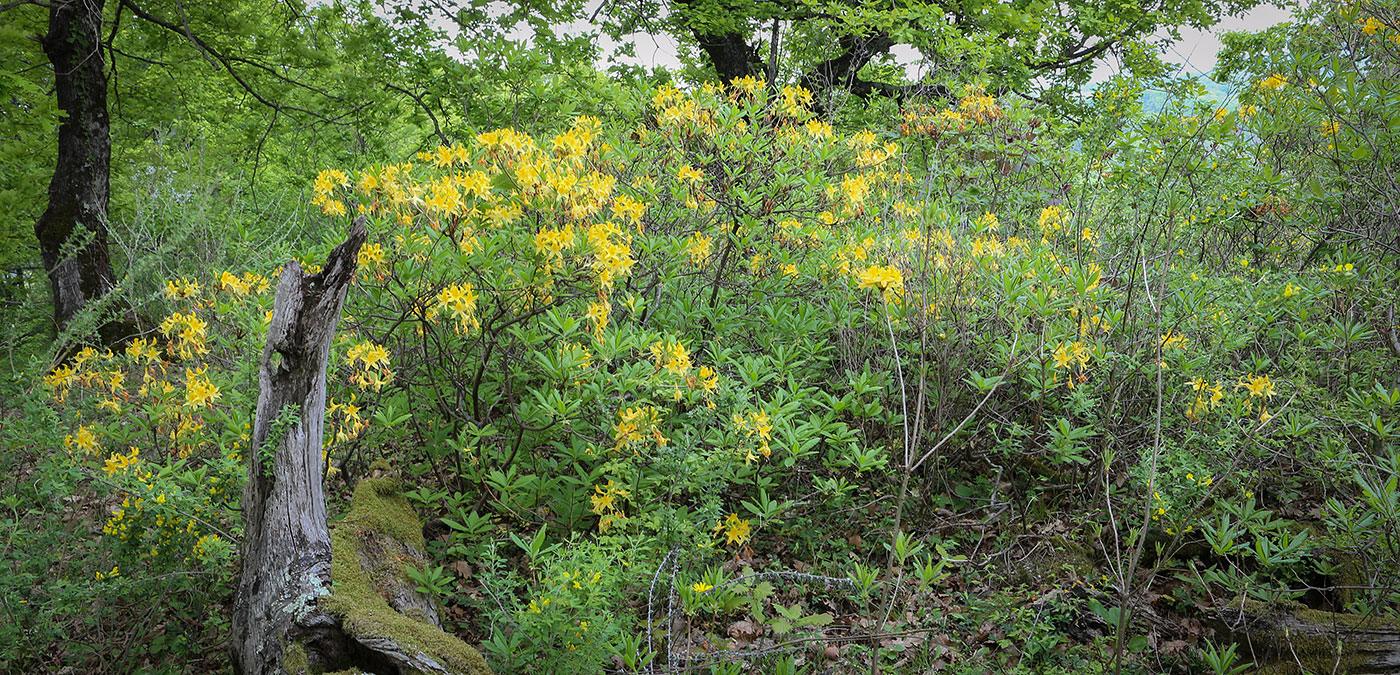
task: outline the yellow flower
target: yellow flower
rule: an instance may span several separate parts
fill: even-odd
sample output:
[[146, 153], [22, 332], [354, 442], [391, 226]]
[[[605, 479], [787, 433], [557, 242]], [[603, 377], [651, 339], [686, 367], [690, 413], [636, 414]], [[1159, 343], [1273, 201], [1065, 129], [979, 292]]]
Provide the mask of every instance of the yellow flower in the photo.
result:
[[705, 593], [714, 588], [712, 585], [707, 584], [703, 582], [698, 582], [692, 585], [692, 590], [696, 593]]
[[650, 351], [656, 362], [656, 370], [664, 370], [676, 375], [684, 375], [691, 369], [691, 361], [689, 351], [678, 341], [670, 340], [665, 342], [657, 342], [650, 346]]
[[894, 266], [876, 266], [867, 267], [859, 276], [859, 288], [876, 288], [887, 293], [892, 290], [898, 291], [903, 289], [903, 279], [901, 270]]
[[128, 455], [121, 455], [116, 453], [112, 453], [106, 462], [103, 470], [109, 477], [118, 474], [125, 474], [130, 468], [139, 467], [139, 449], [132, 446]]
[[722, 529], [727, 544], [742, 545], [748, 541], [751, 537], [751, 529], [750, 520], [746, 519], [742, 520], [738, 518], [737, 514], [732, 513], [723, 521], [717, 527]]
[[812, 120], [807, 122], [803, 125], [808, 135], [813, 138], [824, 139], [830, 138], [833, 134], [833, 127], [828, 123], [818, 120]]
[[679, 180], [689, 182], [697, 183], [703, 180], [704, 176], [700, 171], [687, 164], [679, 168], [677, 176]]
[[716, 390], [718, 386], [718, 375], [713, 369], [707, 366], [702, 366], [699, 371], [699, 377], [701, 385], [707, 394]]
[[1268, 375], [1256, 376], [1252, 372], [1248, 376], [1242, 377], [1236, 388], [1246, 388], [1251, 398], [1258, 397], [1270, 397], [1276, 393], [1274, 383], [1270, 381]]
[[765, 81], [752, 75], [747, 75], [739, 78], [735, 78], [730, 82], [734, 87], [740, 90], [751, 94], [755, 93], [764, 87]]
[[91, 426], [80, 426], [74, 434], [65, 436], [65, 447], [71, 449], [75, 448], [87, 452], [91, 453], [96, 451], [98, 447], [98, 441], [96, 436], [93, 432]]
[[870, 182], [868, 177], [864, 175], [860, 175], [854, 176], [848, 175], [842, 178], [841, 188], [850, 204], [854, 206], [860, 205], [866, 198], [870, 190]]
[[203, 367], [198, 370], [186, 369], [186, 406], [193, 408], [206, 407], [210, 405], [221, 396], [219, 388], [211, 383], [208, 377], [203, 375], [207, 368]]
[[178, 300], [198, 296], [200, 289], [198, 283], [192, 280], [183, 278], [176, 280], [168, 280], [166, 283], [165, 295], [172, 300]]
[[1069, 220], [1070, 215], [1065, 209], [1058, 205], [1050, 205], [1043, 209], [1038, 219], [1038, 226], [1042, 231], [1043, 235], [1048, 236], [1060, 232]]
[[571, 226], [566, 226], [561, 231], [548, 228], [543, 228], [535, 235], [534, 240], [537, 249], [546, 255], [551, 260], [560, 260], [562, 256], [562, 251], [570, 246], [575, 239], [573, 231]]
[[647, 208], [646, 204], [627, 195], [620, 194], [614, 198], [612, 209], [614, 216], [621, 220], [636, 224], [640, 222]]
[[445, 288], [437, 296], [437, 311], [448, 314], [456, 323], [457, 332], [462, 333], [479, 327], [479, 323], [475, 315], [477, 296], [471, 283], [460, 285], [454, 283]]
[[805, 113], [812, 100], [812, 92], [803, 87], [797, 86], [785, 85], [782, 90], [783, 101], [781, 107], [781, 114], [790, 117], [798, 117]]
[[691, 260], [693, 264], [699, 265], [705, 262], [710, 256], [712, 248], [712, 242], [709, 236], [697, 231], [691, 234], [687, 239], [685, 252]]

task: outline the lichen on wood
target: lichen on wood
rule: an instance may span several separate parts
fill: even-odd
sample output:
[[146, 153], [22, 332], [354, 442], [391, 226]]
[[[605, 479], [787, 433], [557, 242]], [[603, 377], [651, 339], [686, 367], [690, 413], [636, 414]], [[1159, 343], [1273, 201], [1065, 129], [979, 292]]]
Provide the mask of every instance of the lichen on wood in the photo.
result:
[[475, 675], [491, 672], [478, 652], [439, 628], [436, 607], [405, 578], [404, 561], [424, 565], [421, 527], [395, 479], [366, 480], [357, 488], [355, 505], [346, 523], [331, 535], [323, 490], [324, 467], [322, 457], [328, 351], [354, 274], [358, 252], [367, 237], [365, 218], [359, 217], [346, 241], [334, 248], [321, 272], [307, 276], [296, 261], [288, 261], [280, 276], [259, 373], [259, 394], [247, 469], [248, 482], [243, 497], [246, 537], [242, 549], [242, 569], [233, 613], [231, 649], [235, 670], [243, 675], [306, 674], [348, 670], [388, 675], [412, 673]]

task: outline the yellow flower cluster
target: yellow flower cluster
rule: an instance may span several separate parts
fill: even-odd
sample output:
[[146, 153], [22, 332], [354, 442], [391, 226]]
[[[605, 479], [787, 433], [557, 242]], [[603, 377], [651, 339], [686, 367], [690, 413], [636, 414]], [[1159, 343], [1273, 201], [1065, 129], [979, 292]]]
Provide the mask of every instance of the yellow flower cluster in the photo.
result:
[[590, 226], [587, 235], [588, 243], [594, 255], [591, 266], [595, 273], [600, 289], [606, 291], [611, 289], [615, 280], [627, 274], [635, 263], [625, 234], [610, 220]]
[[69, 451], [78, 450], [89, 454], [96, 453], [98, 449], [98, 440], [92, 429], [91, 425], [86, 426], [79, 426], [77, 430], [72, 434], [66, 435], [64, 445]]
[[479, 328], [480, 324], [475, 314], [478, 297], [470, 283], [460, 285], [453, 282], [438, 294], [436, 307], [438, 312], [448, 315], [455, 323], [457, 333], [466, 333]]
[[646, 405], [639, 405], [622, 410], [619, 414], [619, 421], [613, 426], [615, 449], [619, 451], [632, 450], [634, 454], [650, 442], [654, 442], [657, 448], [663, 447], [670, 441], [662, 435], [659, 427], [660, 419], [659, 411], [654, 407]]
[[664, 370], [672, 374], [682, 376], [686, 375], [692, 367], [689, 351], [677, 340], [668, 340], [663, 342], [657, 342], [651, 345], [650, 351], [654, 359], [657, 370]]
[[891, 141], [879, 146], [878, 139], [874, 133], [868, 130], [863, 130], [851, 136], [847, 141], [847, 145], [856, 152], [856, 165], [863, 168], [877, 166], [899, 155], [899, 145]]
[[618, 522], [627, 518], [618, 500], [630, 498], [630, 491], [622, 489], [611, 479], [604, 485], [595, 485], [595, 493], [590, 496], [591, 505], [591, 511], [600, 517], [598, 526], [600, 532], [605, 532]]
[[1063, 231], [1070, 218], [1070, 213], [1060, 205], [1049, 205], [1042, 210], [1038, 220], [1038, 225], [1043, 237], [1051, 237]]
[[588, 306], [585, 315], [585, 319], [589, 322], [591, 331], [596, 339], [601, 342], [604, 336], [604, 331], [609, 319], [611, 305], [601, 293], [600, 298], [597, 302], [591, 302]]
[[1222, 382], [1209, 382], [1202, 378], [1196, 378], [1190, 381], [1192, 390], [1197, 393], [1195, 399], [1188, 407], [1186, 413], [1187, 418], [1193, 421], [1199, 421], [1205, 413], [1218, 407], [1225, 397]]
[[840, 187], [849, 209], [853, 212], [859, 212], [861, 206], [871, 191], [871, 180], [869, 176], [864, 174], [848, 174], [842, 178]]
[[561, 263], [563, 251], [572, 246], [575, 240], [575, 234], [571, 225], [566, 225], [561, 229], [543, 228], [537, 232], [534, 238], [534, 242], [537, 250], [546, 256], [548, 266], [553, 266]]
[[785, 85], [781, 92], [782, 99], [779, 108], [780, 115], [791, 118], [800, 118], [809, 113], [809, 107], [812, 102], [812, 92], [803, 87], [797, 86]]
[[166, 280], [165, 293], [166, 297], [171, 300], [182, 300], [199, 296], [200, 289], [199, 285], [196, 281], [184, 278], [174, 280]]
[[1270, 379], [1268, 375], [1255, 376], [1252, 372], [1249, 375], [1241, 377], [1236, 387], [1246, 389], [1250, 398], [1267, 398], [1273, 396], [1276, 392], [1275, 385]]
[[871, 288], [877, 288], [884, 293], [884, 299], [888, 302], [892, 294], [896, 295], [902, 292], [904, 285], [902, 270], [892, 265], [882, 266], [876, 265], [868, 267], [860, 273], [858, 287], [862, 289]]
[[366, 422], [360, 415], [361, 408], [356, 404], [357, 398], [352, 391], [350, 401], [346, 403], [340, 403], [331, 398], [328, 402], [327, 411], [327, 420], [332, 430], [327, 436], [327, 443], [340, 444], [356, 438], [366, 426]]
[[205, 374], [208, 366], [204, 366], [197, 369], [186, 369], [186, 407], [195, 408], [209, 407], [221, 396], [219, 388], [211, 383], [210, 379]]
[[736, 413], [731, 417], [736, 431], [744, 435], [746, 439], [757, 440], [757, 445], [746, 445], [743, 449], [745, 456], [745, 463], [749, 464], [756, 460], [760, 454], [766, 458], [771, 456], [770, 444], [773, 428], [772, 421], [766, 411], [758, 410], [743, 415]]
[[389, 356], [386, 348], [372, 342], [364, 342], [352, 346], [345, 355], [346, 363], [353, 369], [348, 381], [362, 389], [372, 389], [377, 392], [394, 378], [390, 367]]
[[312, 204], [321, 207], [323, 213], [337, 217], [346, 215], [346, 209], [343, 202], [332, 197], [337, 189], [348, 187], [351, 179], [344, 172], [333, 169], [327, 169], [320, 172], [313, 184], [313, 195]]
[[712, 249], [712, 242], [710, 237], [698, 231], [691, 234], [686, 241], [685, 253], [695, 265], [701, 265], [709, 259]]
[[139, 470], [140, 462], [139, 456], [140, 452], [138, 448], [131, 446], [127, 455], [122, 455], [118, 453], [111, 453], [104, 466], [103, 471], [109, 477], [114, 477], [120, 475], [124, 475], [133, 470]]
[[639, 225], [647, 209], [646, 203], [625, 194], [619, 194], [614, 199], [612, 206], [612, 212], [615, 218], [625, 222], [629, 222], [634, 225]]
[[757, 94], [766, 84], [765, 79], [750, 75], [731, 79], [731, 85], [738, 90], [750, 94]]
[[1059, 343], [1052, 355], [1053, 363], [1055, 370], [1076, 368], [1079, 372], [1077, 376], [1070, 375], [1067, 380], [1068, 387], [1072, 389], [1079, 383], [1087, 381], [1087, 374], [1085, 370], [1094, 356], [1092, 348], [1080, 340], [1067, 343]]
[[978, 123], [984, 123], [1003, 118], [1005, 114], [998, 104], [995, 97], [985, 94], [984, 90], [976, 88], [968, 88], [959, 102], [959, 111], [965, 118], [970, 119]]
[[240, 277], [224, 270], [219, 276], [219, 287], [221, 291], [225, 291], [236, 297], [242, 297], [252, 294], [261, 294], [267, 291], [271, 285], [268, 277], [249, 270]]
[[749, 519], [739, 519], [736, 513], [732, 513], [722, 520], [717, 520], [712, 530], [715, 536], [724, 536], [727, 545], [743, 546], [751, 539], [751, 524]]
[[159, 327], [160, 332], [172, 341], [167, 345], [172, 352], [178, 354], [181, 358], [188, 359], [208, 351], [208, 345], [207, 322], [197, 316], [192, 312], [186, 313], [175, 312], [163, 320]]

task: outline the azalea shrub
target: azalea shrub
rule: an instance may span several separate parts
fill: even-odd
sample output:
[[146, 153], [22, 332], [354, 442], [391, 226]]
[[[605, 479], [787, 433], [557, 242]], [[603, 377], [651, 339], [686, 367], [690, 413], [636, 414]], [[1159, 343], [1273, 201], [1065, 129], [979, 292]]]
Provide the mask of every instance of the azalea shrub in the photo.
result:
[[[428, 528], [433, 569], [415, 571], [420, 586], [444, 600], [449, 626], [478, 639], [500, 671], [634, 669], [661, 662], [719, 666], [785, 639], [903, 629], [956, 631], [969, 616], [1003, 616], [1031, 657], [1024, 667], [1079, 669], [1089, 657], [1050, 639], [1073, 614], [1130, 604], [1142, 551], [1152, 542], [1151, 575], [1190, 545], [1213, 551], [1192, 593], [1282, 600], [1315, 575], [1369, 574], [1377, 591], [1348, 597], [1353, 606], [1395, 612], [1395, 589], [1375, 558], [1348, 556], [1379, 542], [1393, 550], [1400, 390], [1395, 384], [1395, 250], [1341, 239], [1327, 227], [1346, 173], [1301, 179], [1323, 187], [1301, 195], [1279, 157], [1283, 121], [1309, 105], [1282, 74], [1258, 79], [1235, 110], [1181, 103], [1153, 115], [1121, 107], [1140, 93], [1121, 81], [1100, 89], [1100, 115], [1080, 125], [969, 82], [955, 98], [911, 104], [886, 124], [842, 131], [811, 109], [811, 93], [750, 78], [684, 90], [668, 86], [621, 97], [616, 118], [573, 117], [546, 131], [499, 128], [392, 165], [328, 168], [315, 177], [310, 199], [333, 234], [361, 215], [370, 227], [331, 355], [324, 471], [333, 496], [381, 459], [406, 476]], [[94, 580], [199, 570], [228, 582], [241, 528], [237, 510], [245, 468], [258, 365], [276, 267], [169, 280], [160, 328], [118, 350], [84, 349], [46, 372], [43, 387], [65, 426], [62, 452], [102, 496], [105, 549]], [[1054, 509], [1116, 515], [1070, 534], [1097, 551], [1093, 565], [1054, 570], [1084, 594], [1060, 600], [1042, 626], [983, 596], [960, 613], [912, 611], [996, 577], [979, 532], [946, 523], [998, 518], [1043, 520]], [[978, 641], [928, 650], [918, 664], [1012, 667], [979, 650]], [[1327, 494], [1311, 537], [1293, 526], [1302, 494]], [[867, 639], [836, 650], [856, 664], [891, 656]], [[313, 267], [338, 240], [330, 233], [300, 256]], [[1125, 621], [1124, 645], [1144, 631]], [[829, 658], [795, 653], [791, 665]]]

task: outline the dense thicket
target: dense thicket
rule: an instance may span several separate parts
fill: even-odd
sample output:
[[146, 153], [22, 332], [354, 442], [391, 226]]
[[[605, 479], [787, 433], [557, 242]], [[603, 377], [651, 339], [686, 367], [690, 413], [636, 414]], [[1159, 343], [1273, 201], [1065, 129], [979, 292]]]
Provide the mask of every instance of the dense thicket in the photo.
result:
[[[1021, 14], [985, 14], [965, 35], [986, 49], [920, 82], [903, 81], [876, 55], [847, 74], [901, 88], [902, 100], [841, 98], [812, 83], [813, 36], [841, 33], [814, 15], [755, 14], [726, 27], [751, 51], [775, 16], [794, 48], [722, 81], [723, 67], [651, 75], [594, 69], [592, 48], [548, 27], [579, 7], [517, 8], [514, 15], [454, 11], [457, 59], [434, 22], [440, 11], [351, 5], [201, 8], [155, 6], [119, 1], [102, 16], [113, 164], [107, 233], [115, 282], [109, 299], [53, 337], [52, 303], [33, 232], [53, 168], [61, 101], [49, 101], [54, 74], [24, 37], [46, 25], [46, 6], [0, 5], [18, 29], [0, 29], [6, 99], [0, 121], [8, 375], [3, 382], [0, 671], [229, 672], [236, 588], [262, 588], [248, 559], [245, 495], [275, 494], [278, 439], [325, 426], [321, 465], [309, 469], [326, 494], [337, 557], [311, 606], [354, 636], [455, 633], [500, 672], [805, 672], [1094, 673], [1384, 672], [1400, 627], [1400, 387], [1399, 92], [1400, 24], [1394, 6], [1315, 4], [1267, 32], [1229, 36], [1216, 75], [1231, 97], [1212, 101], [1199, 82], [1136, 72], [1077, 91], [1045, 80], [1040, 99], [1010, 89], [1037, 83], [1012, 63], [1056, 44], [1013, 50]], [[291, 257], [312, 276], [358, 218], [369, 227], [329, 350], [324, 420], [292, 406], [254, 418], [260, 389], [283, 357], [268, 341], [275, 282]], [[499, 29], [521, 18], [536, 21], [543, 57], [508, 42]], [[1204, 22], [1229, 6], [1197, 5], [1154, 16], [1156, 23]], [[448, 637], [420, 651], [457, 656], [478, 669], [476, 653]], [[287, 643], [287, 669], [317, 671], [319, 656]], [[114, 343], [97, 328], [129, 318], [142, 332]], [[879, 14], [862, 6], [846, 34], [869, 36]], [[399, 593], [415, 596], [418, 628], [405, 624]], [[1089, 19], [1091, 36], [1131, 17]], [[702, 6], [669, 16], [683, 33]]]

